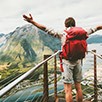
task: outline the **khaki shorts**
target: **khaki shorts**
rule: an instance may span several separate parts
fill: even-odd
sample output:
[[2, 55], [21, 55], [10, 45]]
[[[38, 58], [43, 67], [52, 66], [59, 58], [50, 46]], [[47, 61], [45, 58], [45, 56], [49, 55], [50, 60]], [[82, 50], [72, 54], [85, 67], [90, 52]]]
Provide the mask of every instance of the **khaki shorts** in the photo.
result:
[[62, 72], [62, 80], [64, 83], [68, 83], [81, 82], [82, 80], [82, 68], [80, 63], [78, 62], [72, 63], [74, 64], [66, 63], [64, 60], [63, 62], [63, 66], [64, 72]]

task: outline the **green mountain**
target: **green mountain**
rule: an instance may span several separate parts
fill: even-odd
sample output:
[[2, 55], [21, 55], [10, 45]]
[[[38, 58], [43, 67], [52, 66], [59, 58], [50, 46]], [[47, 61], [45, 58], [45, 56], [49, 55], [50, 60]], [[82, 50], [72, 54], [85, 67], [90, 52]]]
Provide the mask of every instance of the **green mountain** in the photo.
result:
[[38, 63], [43, 60], [43, 55], [46, 54], [52, 54], [55, 50], [59, 50], [61, 45], [61, 43], [59, 39], [55, 38], [50, 35], [49, 35], [35, 27], [36, 26], [30, 25], [24, 25], [26, 26], [18, 27], [12, 32], [6, 35], [7, 36], [7, 40], [5, 44], [0, 48], [0, 65], [6, 64], [10, 67], [8, 68], [13, 68], [24, 67], [22, 68], [30, 67], [34, 66], [34, 64]]

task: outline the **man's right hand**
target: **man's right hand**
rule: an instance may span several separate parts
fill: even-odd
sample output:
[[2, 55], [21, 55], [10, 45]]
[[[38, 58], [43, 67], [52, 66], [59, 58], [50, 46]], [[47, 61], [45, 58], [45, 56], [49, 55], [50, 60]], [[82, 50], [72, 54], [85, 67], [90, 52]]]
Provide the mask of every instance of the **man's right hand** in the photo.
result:
[[33, 19], [32, 15], [30, 13], [29, 16], [23, 15], [24, 20], [30, 23], [32, 23]]
[[24, 20], [32, 24], [42, 30], [45, 31], [46, 27], [45, 26], [34, 21], [32, 15], [30, 13], [29, 16], [23, 15]]

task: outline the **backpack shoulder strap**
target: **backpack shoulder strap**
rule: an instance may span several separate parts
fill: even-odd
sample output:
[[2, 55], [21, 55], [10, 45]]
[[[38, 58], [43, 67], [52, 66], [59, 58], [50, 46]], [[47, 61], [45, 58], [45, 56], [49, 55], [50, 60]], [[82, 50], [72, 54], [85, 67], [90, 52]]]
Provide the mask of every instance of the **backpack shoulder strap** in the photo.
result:
[[88, 38], [87, 33], [83, 28], [79, 27], [72, 27], [68, 30], [63, 30], [69, 35], [67, 36], [69, 40], [72, 39], [72, 40], [77, 39], [81, 40], [82, 39], [87, 39]]

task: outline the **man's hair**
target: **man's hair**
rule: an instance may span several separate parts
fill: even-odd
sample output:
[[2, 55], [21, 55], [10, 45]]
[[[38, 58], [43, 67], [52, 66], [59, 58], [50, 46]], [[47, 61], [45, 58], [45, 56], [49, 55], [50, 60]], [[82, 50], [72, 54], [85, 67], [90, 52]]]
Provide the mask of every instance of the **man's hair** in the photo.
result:
[[74, 23], [76, 23], [74, 19], [75, 18], [69, 17], [65, 20], [65, 27], [68, 27], [66, 28], [71, 27], [75, 27], [76, 24]]

